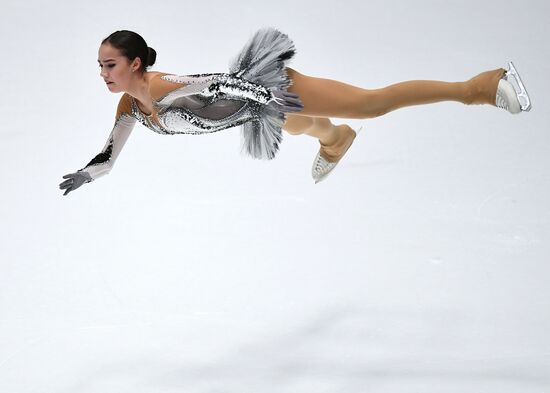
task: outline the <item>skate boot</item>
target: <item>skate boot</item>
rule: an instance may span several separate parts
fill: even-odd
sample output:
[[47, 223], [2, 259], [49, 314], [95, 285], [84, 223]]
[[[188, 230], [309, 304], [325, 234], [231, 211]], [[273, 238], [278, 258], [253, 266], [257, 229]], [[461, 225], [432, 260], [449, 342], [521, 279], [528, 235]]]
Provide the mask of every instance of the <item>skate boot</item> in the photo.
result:
[[[531, 101], [519, 75], [512, 62], [509, 62], [509, 68], [500, 80], [498, 84], [496, 98], [496, 106], [504, 109], [513, 114], [517, 114], [523, 111], [530, 111], [531, 107]], [[513, 77], [518, 87], [518, 91], [509, 80], [510, 77]], [[524, 100], [523, 104], [519, 99]]]
[[327, 146], [321, 143], [321, 147], [314, 160], [312, 167], [312, 176], [316, 184], [325, 179], [334, 169], [348, 150], [353, 142], [356, 136], [362, 128], [361, 126], [357, 131], [351, 130], [351, 134], [348, 138], [347, 145], [343, 153], [338, 157], [337, 157], [330, 153], [330, 148]]

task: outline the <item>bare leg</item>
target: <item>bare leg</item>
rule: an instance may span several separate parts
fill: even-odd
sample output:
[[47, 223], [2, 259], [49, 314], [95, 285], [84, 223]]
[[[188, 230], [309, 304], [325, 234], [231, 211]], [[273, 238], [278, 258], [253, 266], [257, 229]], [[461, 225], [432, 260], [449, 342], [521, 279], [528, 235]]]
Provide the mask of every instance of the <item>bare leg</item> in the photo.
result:
[[337, 138], [337, 126], [332, 123], [329, 118], [297, 115], [293, 114], [286, 114], [286, 121], [282, 127], [289, 133], [293, 135], [306, 134], [317, 138], [322, 142], [326, 144], [331, 144], [335, 142]]
[[287, 114], [283, 128], [289, 133], [293, 135], [306, 134], [318, 138], [321, 146], [320, 150], [323, 157], [330, 161], [336, 161], [341, 158], [342, 154], [349, 146], [353, 141], [355, 137], [355, 132], [350, 126], [345, 124], [337, 125], [332, 124], [329, 118], [323, 117], [315, 117], [292, 114]]
[[333, 80], [306, 76], [290, 68], [286, 70], [293, 83], [287, 90], [298, 94], [304, 105], [302, 111], [286, 115], [286, 121], [282, 128], [292, 134], [307, 134], [318, 138], [321, 144], [320, 153], [327, 160], [333, 162], [338, 161], [355, 138], [355, 132], [347, 125], [334, 126], [327, 117], [362, 119], [377, 117], [402, 107], [446, 101], [456, 101], [466, 104], [495, 104], [497, 86], [505, 71], [501, 68], [484, 72], [465, 82], [452, 82], [421, 80], [408, 81], [395, 84], [379, 89], [368, 90]]
[[368, 90], [334, 80], [307, 76], [287, 67], [288, 75], [293, 83], [287, 90], [299, 95], [304, 105], [303, 110], [295, 114], [320, 117], [334, 117], [360, 119], [378, 117], [401, 107], [447, 101], [456, 101], [466, 104], [490, 104], [495, 105], [495, 99], [498, 82], [506, 71], [501, 68], [484, 72], [465, 82], [451, 82], [424, 80], [415, 80], [398, 83], [383, 88]]

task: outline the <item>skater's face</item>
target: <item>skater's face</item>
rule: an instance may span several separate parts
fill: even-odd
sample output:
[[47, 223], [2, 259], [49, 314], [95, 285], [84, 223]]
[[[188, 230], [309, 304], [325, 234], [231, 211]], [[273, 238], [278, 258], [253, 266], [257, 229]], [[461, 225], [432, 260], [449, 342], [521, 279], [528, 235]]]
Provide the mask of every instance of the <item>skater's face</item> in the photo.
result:
[[106, 84], [109, 90], [114, 93], [125, 91], [126, 89], [131, 83], [134, 77], [138, 76], [140, 61], [139, 57], [130, 62], [128, 58], [122, 55], [120, 51], [109, 44], [105, 43], [100, 46], [98, 53], [98, 59], [100, 70], [101, 70], [100, 75]]

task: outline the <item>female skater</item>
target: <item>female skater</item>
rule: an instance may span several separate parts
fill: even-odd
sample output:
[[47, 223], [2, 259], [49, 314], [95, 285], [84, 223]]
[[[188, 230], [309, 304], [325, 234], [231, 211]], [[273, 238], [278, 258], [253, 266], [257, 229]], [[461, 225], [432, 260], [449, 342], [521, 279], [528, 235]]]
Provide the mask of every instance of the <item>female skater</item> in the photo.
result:
[[[328, 117], [360, 119], [373, 118], [402, 107], [444, 101], [457, 101], [467, 105], [488, 104], [505, 109], [514, 114], [531, 109], [529, 97], [512, 63], [507, 71], [501, 68], [484, 72], [464, 82], [451, 82], [419, 80], [402, 82], [379, 89], [369, 90], [332, 80], [306, 76], [285, 65], [295, 54], [294, 44], [288, 36], [273, 28], [268, 27], [257, 31], [231, 64], [229, 73], [198, 74], [181, 76], [146, 70], [156, 61], [156, 53], [139, 34], [126, 30], [116, 31], [102, 41], [98, 53], [101, 76], [112, 93], [124, 92], [117, 107], [114, 126], [104, 147], [85, 167], [65, 176], [59, 189], [66, 189], [64, 195], [110, 172], [136, 121], [161, 134], [200, 134], [218, 131], [240, 125], [242, 132], [243, 150], [255, 159], [273, 159], [282, 139], [282, 128], [292, 135], [305, 134], [318, 138], [321, 147], [313, 162], [312, 175], [316, 183], [324, 179], [334, 168], [350, 147], [357, 133], [348, 125], [333, 125]], [[512, 75], [519, 86], [519, 92], [507, 79]]]

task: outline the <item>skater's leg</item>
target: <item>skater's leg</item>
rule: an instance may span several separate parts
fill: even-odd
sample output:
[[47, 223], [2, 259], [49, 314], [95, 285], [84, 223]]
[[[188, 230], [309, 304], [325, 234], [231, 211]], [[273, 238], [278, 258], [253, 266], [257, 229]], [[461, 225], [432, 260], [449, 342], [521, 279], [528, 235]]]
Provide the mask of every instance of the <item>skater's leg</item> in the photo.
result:
[[334, 161], [340, 158], [343, 153], [353, 141], [355, 134], [351, 127], [345, 124], [335, 125], [331, 122], [329, 118], [323, 117], [315, 117], [292, 114], [287, 114], [283, 129], [293, 135], [306, 134], [318, 138], [321, 145], [321, 152], [325, 158], [330, 161]]
[[297, 135], [304, 134], [307, 130], [313, 126], [314, 122], [314, 117], [310, 116], [304, 116], [293, 114], [287, 113], [285, 122], [282, 127], [286, 131], [290, 134]]
[[402, 107], [446, 101], [457, 101], [466, 104], [488, 104], [495, 105], [495, 100], [498, 83], [506, 71], [501, 68], [484, 72], [465, 82], [452, 82], [425, 80], [415, 80], [398, 83], [379, 89], [364, 89], [334, 80], [306, 76], [288, 67], [286, 72], [293, 83], [287, 90], [299, 95], [305, 107], [298, 113], [302, 115], [324, 117], [336, 117], [360, 119], [377, 117]]
[[339, 126], [333, 125], [329, 118], [297, 115], [293, 114], [286, 114], [286, 120], [282, 128], [291, 134], [295, 135], [306, 134], [318, 138], [322, 144], [333, 144], [337, 138], [337, 131]]

